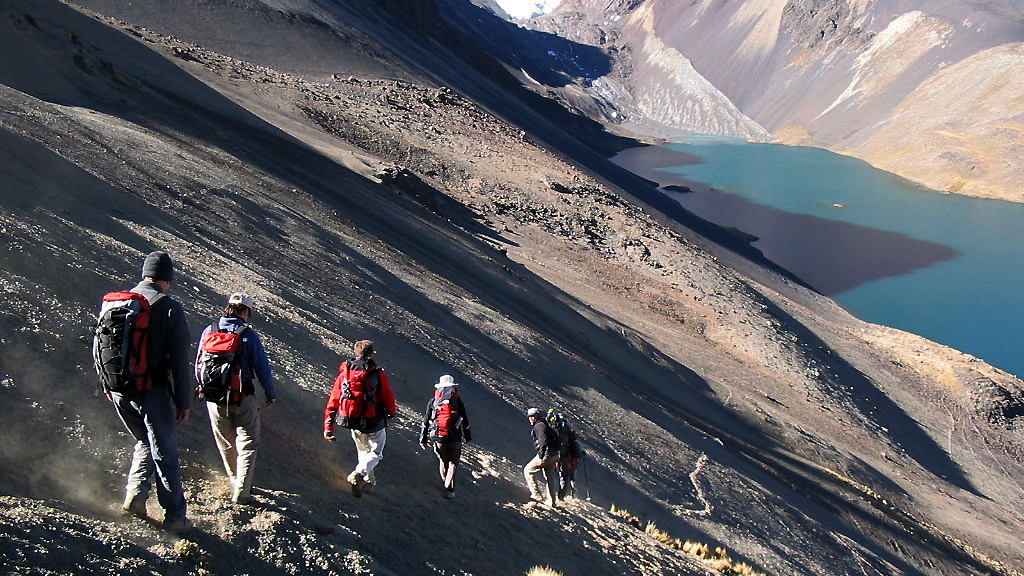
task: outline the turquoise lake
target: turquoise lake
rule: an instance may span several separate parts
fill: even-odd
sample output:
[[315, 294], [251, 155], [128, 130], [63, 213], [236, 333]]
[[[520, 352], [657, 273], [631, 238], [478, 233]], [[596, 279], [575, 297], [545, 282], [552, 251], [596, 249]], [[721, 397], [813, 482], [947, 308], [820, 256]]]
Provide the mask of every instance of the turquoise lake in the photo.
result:
[[930, 191], [859, 160], [814, 148], [750, 143], [722, 138], [698, 137], [679, 144], [623, 151], [614, 161], [662, 185], [687, 183], [696, 191], [688, 193], [665, 191], [683, 206], [706, 220], [738, 229], [758, 237], [753, 244], [769, 258], [864, 320], [905, 330], [968, 353], [1016, 375], [1024, 375], [1024, 248], [1024, 204], [972, 198]]

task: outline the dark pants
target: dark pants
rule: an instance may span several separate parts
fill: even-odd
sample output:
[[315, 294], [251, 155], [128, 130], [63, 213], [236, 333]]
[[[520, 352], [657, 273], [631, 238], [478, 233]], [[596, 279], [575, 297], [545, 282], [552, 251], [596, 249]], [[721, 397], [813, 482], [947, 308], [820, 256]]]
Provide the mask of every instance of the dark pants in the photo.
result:
[[449, 491], [453, 491], [456, 471], [461, 459], [462, 445], [462, 441], [440, 442], [434, 442], [434, 451], [439, 460], [439, 469], [441, 478], [445, 489]]
[[158, 500], [165, 513], [165, 521], [172, 522], [186, 518], [186, 505], [181, 478], [176, 430], [176, 409], [167, 389], [155, 388], [140, 396], [125, 396], [114, 393], [112, 399], [118, 415], [128, 430], [136, 440], [127, 481], [125, 505], [146, 501], [152, 488], [151, 477], [155, 477]]
[[559, 459], [559, 498], [564, 499], [568, 496], [575, 496], [575, 481], [574, 481], [576, 469], [578, 464], [578, 460], [568, 456]]

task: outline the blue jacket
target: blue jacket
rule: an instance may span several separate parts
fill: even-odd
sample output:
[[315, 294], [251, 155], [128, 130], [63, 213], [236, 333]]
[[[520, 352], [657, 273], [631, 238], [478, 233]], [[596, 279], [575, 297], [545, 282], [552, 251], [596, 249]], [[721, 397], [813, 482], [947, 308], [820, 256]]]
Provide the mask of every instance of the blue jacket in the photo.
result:
[[[241, 378], [243, 382], [251, 381], [254, 376], [258, 379], [265, 392], [267, 400], [277, 399], [276, 389], [269, 361], [257, 332], [250, 325], [248, 330], [242, 333], [242, 347]], [[231, 317], [220, 317], [217, 329], [235, 332], [245, 323], [243, 319]], [[199, 340], [200, 343], [212, 329], [212, 325], [205, 328]], [[201, 348], [197, 353], [195, 365], [198, 372], [200, 357], [202, 353]], [[242, 390], [247, 394], [253, 394], [255, 390]], [[196, 372], [197, 381], [200, 375]]]

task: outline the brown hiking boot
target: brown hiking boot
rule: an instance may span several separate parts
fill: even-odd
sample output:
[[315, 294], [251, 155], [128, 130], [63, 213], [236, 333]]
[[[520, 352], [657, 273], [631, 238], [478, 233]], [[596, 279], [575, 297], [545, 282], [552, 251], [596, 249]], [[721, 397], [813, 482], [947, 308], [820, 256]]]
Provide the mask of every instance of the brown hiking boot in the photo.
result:
[[356, 472], [351, 472], [347, 479], [351, 486], [352, 494], [356, 497], [361, 497], [362, 493], [362, 488], [364, 481], [361, 475]]
[[146, 503], [145, 501], [136, 499], [124, 503], [121, 508], [123, 513], [142, 519], [148, 518], [148, 513]]
[[166, 519], [163, 523], [163, 528], [168, 531], [177, 534], [181, 534], [187, 532], [195, 526], [192, 521], [186, 517], [179, 520], [168, 522]]

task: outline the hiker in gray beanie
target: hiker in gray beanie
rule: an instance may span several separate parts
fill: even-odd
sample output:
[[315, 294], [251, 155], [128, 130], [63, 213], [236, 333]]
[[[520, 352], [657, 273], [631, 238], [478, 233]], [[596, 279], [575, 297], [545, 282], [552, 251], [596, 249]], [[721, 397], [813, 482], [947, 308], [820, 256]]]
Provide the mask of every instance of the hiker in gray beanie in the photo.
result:
[[144, 377], [133, 381], [132, 386], [119, 390], [107, 392], [120, 419], [135, 440], [122, 510], [140, 518], [148, 518], [147, 501], [155, 480], [159, 504], [164, 510], [163, 527], [179, 534], [192, 528], [192, 521], [186, 516], [186, 503], [182, 483], [176, 429], [188, 420], [194, 391], [190, 366], [189, 346], [190, 340], [183, 306], [167, 294], [173, 279], [173, 265], [169, 255], [161, 250], [146, 255], [142, 269], [142, 280], [130, 291], [143, 296], [150, 303], [149, 325], [146, 335], [147, 370]]
[[169, 282], [173, 281], [173, 264], [169, 254], [163, 251], [154, 251], [147, 255], [144, 261], [142, 272], [142, 278], [151, 278], [158, 281], [165, 281]]

